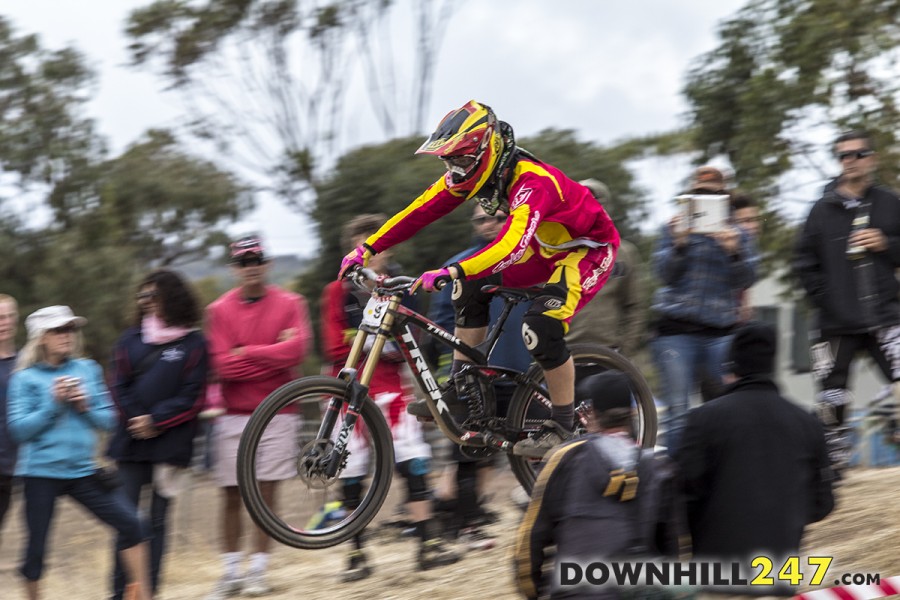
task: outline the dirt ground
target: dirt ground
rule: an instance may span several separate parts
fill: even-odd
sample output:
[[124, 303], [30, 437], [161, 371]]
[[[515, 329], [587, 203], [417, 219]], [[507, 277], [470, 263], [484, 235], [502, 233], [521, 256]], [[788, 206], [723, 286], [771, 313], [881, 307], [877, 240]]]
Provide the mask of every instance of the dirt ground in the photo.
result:
[[[318, 551], [303, 551], [278, 546], [273, 553], [270, 575], [275, 590], [270, 599], [395, 599], [426, 598], [430, 600], [491, 598], [499, 600], [517, 598], [512, 586], [509, 556], [514, 535], [522, 513], [508, 500], [514, 477], [508, 471], [497, 475], [491, 507], [502, 514], [502, 520], [489, 528], [498, 539], [498, 546], [488, 551], [470, 552], [456, 565], [422, 573], [414, 570], [414, 544], [381, 527], [374, 532], [368, 550], [376, 572], [367, 580], [350, 584], [338, 583], [336, 577], [344, 565], [345, 546]], [[900, 490], [900, 467], [888, 469], [853, 470], [838, 492], [838, 509], [823, 522], [809, 528], [802, 555], [835, 556], [827, 578], [844, 573], [877, 573], [884, 577], [900, 575], [900, 502], [896, 501]], [[171, 543], [161, 600], [202, 600], [221, 572], [217, 555], [215, 521], [218, 511], [218, 494], [206, 476], [196, 476], [175, 507]], [[107, 597], [111, 534], [66, 498], [58, 507], [47, 572], [43, 581], [44, 598], [51, 600], [95, 600]], [[23, 541], [20, 498], [16, 498], [0, 544], [0, 599], [23, 598], [15, 569]], [[380, 514], [389, 516], [393, 509], [390, 499]]]

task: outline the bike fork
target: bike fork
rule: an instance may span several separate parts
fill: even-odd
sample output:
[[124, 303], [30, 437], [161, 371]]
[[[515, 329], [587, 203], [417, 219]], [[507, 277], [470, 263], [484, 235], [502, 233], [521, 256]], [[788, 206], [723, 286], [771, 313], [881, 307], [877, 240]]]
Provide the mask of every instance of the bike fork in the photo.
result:
[[[336, 476], [341, 466], [345, 452], [360, 412], [368, 394], [368, 387], [361, 384], [355, 377], [355, 369], [343, 369], [338, 377], [348, 381], [348, 391], [349, 401], [340, 430], [333, 448], [325, 462], [325, 475], [330, 478]], [[344, 403], [344, 397], [332, 397], [318, 433], [318, 439], [330, 439], [340, 411]]]

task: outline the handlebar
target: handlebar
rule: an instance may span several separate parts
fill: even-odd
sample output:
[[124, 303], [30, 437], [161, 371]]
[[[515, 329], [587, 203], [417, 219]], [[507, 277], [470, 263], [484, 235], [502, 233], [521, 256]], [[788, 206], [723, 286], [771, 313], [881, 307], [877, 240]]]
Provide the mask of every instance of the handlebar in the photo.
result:
[[416, 278], [405, 276], [398, 276], [390, 277], [379, 274], [371, 269], [363, 267], [359, 267], [349, 272], [346, 277], [359, 287], [366, 287], [365, 282], [371, 282], [375, 284], [375, 289], [388, 294], [409, 289], [416, 280]]

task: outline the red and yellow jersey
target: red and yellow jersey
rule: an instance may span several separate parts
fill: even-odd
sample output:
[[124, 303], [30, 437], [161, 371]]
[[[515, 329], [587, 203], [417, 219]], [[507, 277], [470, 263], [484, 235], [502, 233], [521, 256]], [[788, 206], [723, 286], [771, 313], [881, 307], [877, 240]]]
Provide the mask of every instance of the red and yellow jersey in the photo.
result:
[[[619, 247], [619, 235], [611, 219], [588, 189], [565, 176], [558, 168], [523, 156], [516, 164], [508, 190], [510, 215], [499, 236], [479, 252], [457, 263], [467, 279], [475, 279], [499, 272], [512, 265], [526, 260], [537, 253], [549, 259], [584, 244], [609, 244]], [[442, 177], [402, 211], [387, 221], [381, 229], [365, 241], [376, 253], [408, 239], [422, 228], [450, 212], [463, 203], [465, 198], [454, 194], [447, 188]]]

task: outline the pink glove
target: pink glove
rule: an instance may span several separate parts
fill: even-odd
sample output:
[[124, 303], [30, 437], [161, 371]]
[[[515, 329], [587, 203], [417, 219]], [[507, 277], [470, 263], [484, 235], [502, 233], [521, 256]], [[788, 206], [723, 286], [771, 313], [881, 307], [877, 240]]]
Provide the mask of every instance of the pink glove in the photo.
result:
[[352, 267], [357, 266], [366, 267], [373, 253], [364, 245], [360, 245], [343, 258], [337, 280], [341, 280]]
[[443, 268], [436, 270], [426, 271], [415, 281], [410, 291], [415, 292], [420, 285], [427, 292], [441, 291], [446, 283], [452, 281], [452, 276], [447, 268]]

